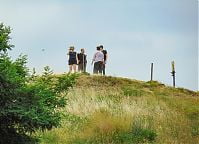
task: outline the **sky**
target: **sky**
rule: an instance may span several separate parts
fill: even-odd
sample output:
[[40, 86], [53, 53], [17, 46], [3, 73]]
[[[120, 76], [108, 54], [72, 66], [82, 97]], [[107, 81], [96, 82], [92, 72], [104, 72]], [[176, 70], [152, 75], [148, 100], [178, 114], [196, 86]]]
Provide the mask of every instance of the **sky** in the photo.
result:
[[198, 81], [198, 74], [199, 70], [198, 57], [199, 53], [198, 48], [198, 0], [83, 0], [5, 0], [0, 0], [0, 21], [12, 28], [11, 41], [15, 46], [9, 53], [13, 59], [17, 58], [21, 53], [28, 56], [28, 64], [29, 69], [36, 68], [37, 73], [41, 73], [44, 67], [48, 65], [53, 69], [54, 73], [61, 73], [68, 72], [67, 51], [69, 46], [74, 45], [77, 52], [79, 52], [81, 48], [85, 48], [88, 58], [88, 62], [87, 71], [92, 73], [91, 59], [96, 50], [96, 46], [102, 44], [108, 52], [109, 57], [106, 68], [107, 75], [122, 77], [146, 81], [150, 81], [150, 64], [154, 62], [154, 80], [156, 80], [170, 86], [172, 85], [171, 68], [171, 61], [175, 61], [176, 71], [176, 86], [195, 90], [199, 90]]

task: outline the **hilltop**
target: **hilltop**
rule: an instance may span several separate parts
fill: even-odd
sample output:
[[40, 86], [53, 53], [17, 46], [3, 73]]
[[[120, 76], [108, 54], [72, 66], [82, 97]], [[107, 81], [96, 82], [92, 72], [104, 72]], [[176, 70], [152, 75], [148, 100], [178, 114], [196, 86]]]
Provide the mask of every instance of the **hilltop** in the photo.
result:
[[166, 86], [165, 85], [155, 81], [149, 82], [106, 76], [99, 76], [81, 75], [77, 78], [75, 86], [66, 93], [61, 94], [67, 97], [67, 106], [63, 109], [61, 109], [65, 114], [63, 118], [61, 127], [43, 133], [39, 132], [37, 134], [40, 138], [41, 144], [121, 144], [144, 143], [155, 143], [159, 144], [164, 143], [171, 143], [194, 144], [199, 143], [199, 93], [189, 90], [181, 88], [174, 88]]

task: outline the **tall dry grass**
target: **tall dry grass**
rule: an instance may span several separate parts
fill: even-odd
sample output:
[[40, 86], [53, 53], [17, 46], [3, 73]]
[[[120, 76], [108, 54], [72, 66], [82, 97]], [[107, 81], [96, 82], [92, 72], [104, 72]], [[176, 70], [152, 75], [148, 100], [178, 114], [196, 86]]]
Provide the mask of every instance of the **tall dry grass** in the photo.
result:
[[[78, 81], [76, 87], [70, 90], [66, 96], [68, 99], [67, 106], [62, 110], [66, 112], [66, 116], [63, 119], [62, 127], [43, 133], [38, 132], [37, 136], [39, 136], [42, 144], [43, 143], [49, 144], [54, 143], [60, 144], [75, 143], [119, 143], [122, 141], [121, 135], [126, 139], [133, 136], [128, 135], [132, 130], [135, 125], [140, 125], [142, 129], [148, 129], [156, 133], [157, 137], [153, 143], [162, 144], [197, 144], [199, 141], [199, 117], [199, 98], [197, 93], [187, 91], [183, 89], [173, 89], [155, 82], [153, 84], [136, 81], [132, 81], [127, 79], [122, 79], [110, 77], [88, 76], [81, 76]], [[128, 141], [123, 140], [123, 143], [130, 143], [131, 139]], [[150, 143], [147, 140], [142, 143]], [[126, 135], [124, 137], [122, 133]]]

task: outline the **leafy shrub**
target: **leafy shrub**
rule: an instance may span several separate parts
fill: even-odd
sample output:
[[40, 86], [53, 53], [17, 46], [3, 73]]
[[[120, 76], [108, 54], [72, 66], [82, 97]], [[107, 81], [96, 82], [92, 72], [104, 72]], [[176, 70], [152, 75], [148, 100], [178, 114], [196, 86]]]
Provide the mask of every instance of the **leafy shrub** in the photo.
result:
[[75, 84], [76, 80], [76, 78], [80, 75], [76, 73], [72, 74], [71, 73], [59, 75], [53, 75], [53, 71], [51, 70], [49, 66], [45, 66], [47, 67], [44, 67], [44, 71], [42, 75], [41, 76], [37, 76], [35, 75], [31, 77], [31, 82], [34, 82], [42, 84], [47, 86], [48, 87], [54, 92], [58, 94], [64, 91], [65, 92]]
[[[0, 100], [1, 98], [0, 105], [0, 138], [1, 136], [0, 143], [18, 144], [29, 143], [31, 139], [28, 135], [38, 130], [43, 130], [41, 131], [52, 129], [50, 128], [59, 126], [61, 118], [62, 113], [58, 111], [58, 108], [65, 106], [66, 103], [65, 98], [60, 96], [59, 94], [63, 89], [67, 89], [72, 86], [74, 82], [75, 76], [69, 76], [67, 75], [60, 78], [54, 84], [52, 76], [52, 71], [50, 71], [49, 67], [46, 67], [44, 73], [41, 78], [30, 76], [28, 68], [26, 66], [27, 61], [27, 57], [21, 55], [18, 59], [14, 61], [10, 58], [6, 52], [14, 46], [9, 44], [9, 40], [10, 28], [0, 24]], [[56, 85], [58, 88], [56, 89]]]
[[128, 144], [132, 144], [145, 143], [145, 142], [149, 143], [154, 142], [155, 138], [156, 138], [157, 134], [151, 130], [147, 129], [137, 129], [131, 132], [122, 132], [116, 133], [114, 137], [115, 137], [114, 139], [115, 143], [119, 144], [123, 143]]
[[59, 92], [66, 91], [74, 85], [76, 81], [75, 81], [78, 76], [78, 74], [72, 74], [68, 73], [70, 74], [65, 74], [58, 77], [57, 78], [57, 83], [55, 85], [55, 91]]
[[154, 141], [157, 135], [155, 132], [149, 129], [144, 129], [140, 127], [134, 127], [132, 131], [132, 138], [134, 142], [140, 142], [138, 143], [142, 142], [142, 143], [147, 141], [150, 142]]
[[121, 144], [119, 143], [131, 144], [146, 143], [144, 142], [150, 143], [154, 142], [156, 137], [157, 137], [157, 135], [153, 130], [148, 127], [144, 126], [145, 124], [146, 126], [146, 122], [143, 122], [147, 120], [149, 123], [149, 120], [148, 120], [143, 117], [144, 118], [139, 118], [135, 119], [135, 122], [133, 122], [132, 127], [133, 128], [129, 131], [120, 131], [115, 133], [116, 143]]

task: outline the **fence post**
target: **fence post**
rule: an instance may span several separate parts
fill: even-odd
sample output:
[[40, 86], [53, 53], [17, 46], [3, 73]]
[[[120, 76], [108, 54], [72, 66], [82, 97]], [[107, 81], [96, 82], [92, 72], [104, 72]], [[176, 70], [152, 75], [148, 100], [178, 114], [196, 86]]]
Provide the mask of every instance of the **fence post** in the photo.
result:
[[153, 63], [151, 63], [151, 81], [153, 81]]
[[171, 62], [172, 68], [172, 72], [171, 72], [173, 79], [173, 87], [175, 87], [175, 72], [176, 74], [175, 69], [175, 65], [174, 61]]

